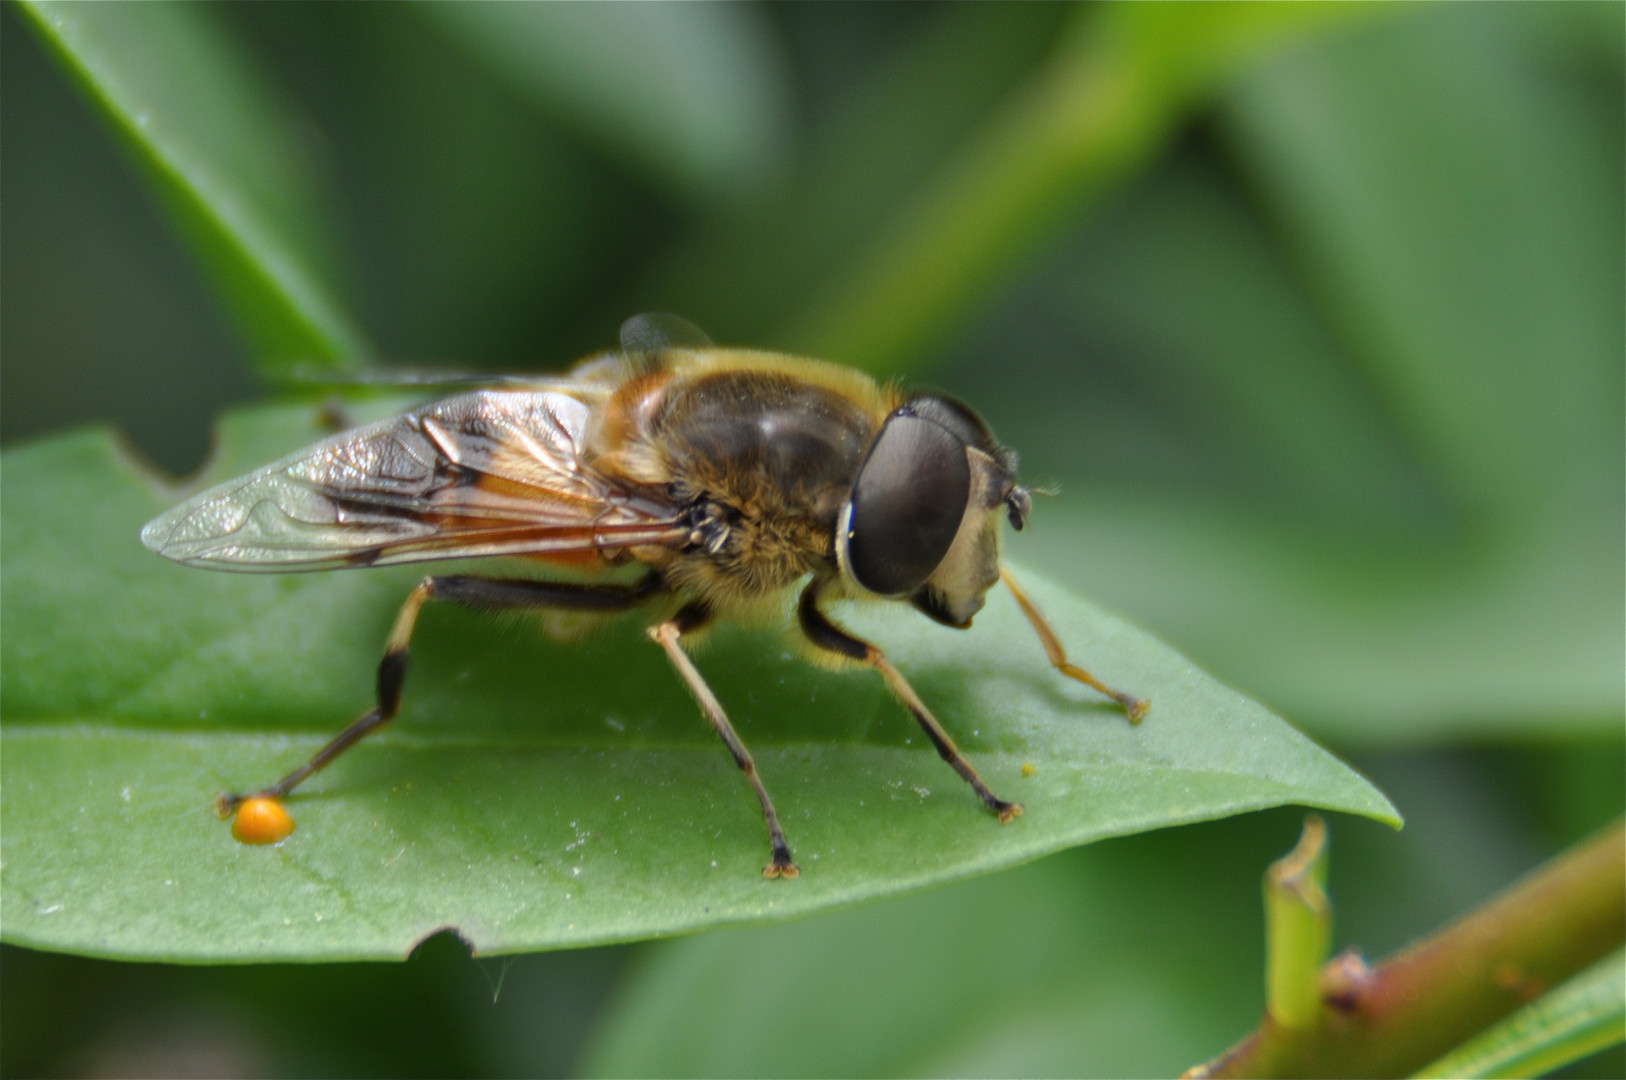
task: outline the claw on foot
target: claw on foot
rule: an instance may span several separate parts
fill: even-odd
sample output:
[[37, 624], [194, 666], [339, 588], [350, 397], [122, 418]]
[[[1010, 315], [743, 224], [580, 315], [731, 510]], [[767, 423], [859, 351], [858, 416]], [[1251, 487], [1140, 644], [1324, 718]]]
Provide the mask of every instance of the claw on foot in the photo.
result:
[[764, 878], [769, 880], [782, 879], [790, 880], [797, 878], [800, 873], [799, 867], [788, 859], [782, 861], [776, 858], [775, 861], [764, 867], [762, 873]]
[[1021, 803], [1001, 803], [995, 810], [1000, 824], [1007, 824], [1016, 818], [1022, 815], [1024, 809]]

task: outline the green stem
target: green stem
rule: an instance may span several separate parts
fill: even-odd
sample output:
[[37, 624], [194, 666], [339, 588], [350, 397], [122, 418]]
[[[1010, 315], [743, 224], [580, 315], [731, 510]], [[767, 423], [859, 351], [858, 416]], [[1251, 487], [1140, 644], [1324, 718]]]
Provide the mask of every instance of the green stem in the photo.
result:
[[1325, 894], [1326, 858], [1326, 826], [1321, 818], [1312, 814], [1306, 820], [1300, 841], [1291, 854], [1271, 865], [1264, 878], [1267, 934], [1267, 1011], [1276, 1023], [1287, 1029], [1300, 1030], [1317, 1024], [1321, 1014], [1320, 969], [1330, 947], [1332, 920], [1331, 906]]
[[976, 313], [976, 302], [1166, 144], [1170, 135], [1218, 85], [1266, 53], [1362, 18], [1402, 9], [1378, 5], [1322, 4], [1199, 4], [1108, 5], [1081, 9], [1077, 28], [1063, 40], [1052, 60], [872, 242], [831, 290], [810, 299], [798, 318], [776, 336], [813, 355], [836, 356], [873, 372], [899, 372], [915, 366]]
[[1619, 823], [1536, 871], [1478, 910], [1371, 969], [1352, 951], [1332, 960], [1321, 972], [1322, 1009], [1319, 1022], [1303, 1029], [1288, 1029], [1267, 1013], [1259, 1028], [1231, 1050], [1186, 1075], [1202, 1077], [1407, 1076], [1620, 946], [1626, 937], [1626, 829]]

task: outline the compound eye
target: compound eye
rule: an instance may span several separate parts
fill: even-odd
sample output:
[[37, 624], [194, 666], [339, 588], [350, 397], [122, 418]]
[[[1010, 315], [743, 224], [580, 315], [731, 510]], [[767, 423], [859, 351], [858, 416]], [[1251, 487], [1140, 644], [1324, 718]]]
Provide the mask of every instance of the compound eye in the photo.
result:
[[946, 556], [957, 535], [969, 499], [971, 477], [965, 444], [955, 434], [930, 421], [901, 411], [888, 419], [858, 473], [837, 541], [844, 545], [847, 567], [858, 584], [872, 593], [894, 596], [910, 593], [924, 583]]

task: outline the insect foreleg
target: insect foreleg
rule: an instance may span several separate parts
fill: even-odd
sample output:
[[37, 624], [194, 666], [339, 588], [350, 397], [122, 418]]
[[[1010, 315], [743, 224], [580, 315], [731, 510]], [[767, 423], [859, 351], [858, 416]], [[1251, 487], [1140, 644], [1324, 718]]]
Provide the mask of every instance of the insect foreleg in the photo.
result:
[[216, 804], [224, 815], [250, 797], [281, 798], [371, 732], [383, 726], [398, 713], [412, 636], [420, 609], [432, 598], [483, 611], [552, 609], [608, 613], [631, 608], [663, 590], [664, 582], [658, 573], [652, 573], [632, 584], [581, 583], [454, 576], [426, 577], [407, 597], [394, 622], [377, 673], [377, 704], [344, 729], [306, 762], [271, 786], [253, 794], [221, 794]]
[[1069, 662], [1064, 648], [1045, 619], [1005, 567], [1000, 567], [1000, 578], [1009, 590], [1037, 635], [1051, 664], [1061, 673], [1091, 687], [1119, 704], [1132, 724], [1138, 724], [1150, 708], [1150, 701], [1134, 697], [1106, 686], [1088, 671]]
[[761, 871], [766, 878], [796, 878], [800, 871], [794, 862], [772, 801], [759, 775], [753, 758], [739, 738], [718, 701], [680, 644], [680, 637], [703, 626], [710, 618], [710, 614], [701, 604], [690, 604], [671, 619], [650, 628], [649, 637], [662, 647], [695, 698], [701, 710], [728, 748], [739, 768], [744, 772], [759, 800], [770, 835], [773, 860]]
[[807, 639], [818, 647], [865, 664], [879, 672], [892, 692], [909, 710], [926, 733], [940, 756], [966, 780], [988, 808], [1004, 823], [1022, 814], [1022, 805], [1000, 799], [984, 783], [974, 768], [960, 753], [952, 739], [900, 673], [890, 663], [878, 647], [854, 636], [832, 623], [818, 607], [818, 597], [823, 583], [816, 577], [802, 593], [798, 610], [800, 625]]

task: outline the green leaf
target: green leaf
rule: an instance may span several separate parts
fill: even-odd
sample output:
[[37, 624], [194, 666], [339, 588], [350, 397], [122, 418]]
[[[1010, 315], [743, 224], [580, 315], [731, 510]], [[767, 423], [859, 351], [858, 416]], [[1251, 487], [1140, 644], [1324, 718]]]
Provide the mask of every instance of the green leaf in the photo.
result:
[[[1190, 151], [1120, 201], [1027, 286], [1035, 295], [967, 352], [1008, 357], [952, 384], [1021, 449], [1027, 476], [1056, 479], [1071, 499], [1034, 538], [1035, 559], [1067, 583], [1132, 612], [1191, 655], [1340, 745], [1402, 746], [1464, 738], [1615, 736], [1621, 729], [1622, 591], [1626, 584], [1622, 387], [1626, 288], [1619, 251], [1622, 193], [1618, 85], [1550, 70], [1535, 44], [1583, 9], [1486, 5], [1428, 8], [1273, 58], [1240, 78], [1217, 127], [1227, 153], [1263, 194], [1240, 191], [1230, 169]], [[1056, 388], [1041, 404], [1033, 385]]]
[[1091, 1077], [1174, 1076], [1257, 1020], [1261, 1007], [1258, 865], [1289, 836], [1294, 816], [1266, 814], [1128, 838], [1062, 854], [1003, 874], [827, 917], [662, 942], [630, 969], [596, 1030], [579, 1074], [590, 1076], [841, 1077]]
[[686, 195], [728, 193], [749, 185], [783, 153], [787, 123], [786, 80], [759, 12], [744, 5], [669, 6], [660, 4], [430, 4], [422, 8], [528, 96], [615, 153], [655, 175]]
[[[437, 928], [454, 927], [480, 951], [503, 952], [621, 940], [810, 913], [1004, 867], [1090, 840], [1293, 802], [1398, 821], [1377, 790], [1262, 707], [1219, 685], [1148, 636], [1035, 578], [1030, 588], [1079, 662], [1154, 702], [1150, 717], [1132, 728], [1117, 709], [1051, 671], [1010, 597], [997, 593], [970, 633], [951, 632], [888, 604], [837, 613], [886, 648], [993, 787], [1027, 804], [1027, 815], [1003, 829], [992, 821], [873, 676], [823, 672], [793, 657], [790, 637], [725, 628], [697, 658], [773, 790], [804, 874], [797, 882], [763, 882], [767, 837], [749, 790], [661, 656], [630, 624], [569, 645], [458, 609], [430, 609], [421, 620], [402, 717], [289, 800], [300, 827], [286, 843], [269, 850], [238, 845], [209, 809], [216, 791], [263, 785], [306, 756], [368, 703], [374, 666], [396, 608], [422, 569], [266, 577], [209, 573], [168, 564], [140, 547], [138, 528], [170, 502], [97, 431], [12, 450], [3, 460], [3, 619], [4, 934], [13, 943], [101, 955], [186, 960], [396, 958]], [[285, 452], [317, 434], [313, 409], [289, 407], [253, 410], [228, 420], [214, 480]]]
[[1618, 245], [1605, 238], [1622, 223], [1618, 137], [1605, 140], [1588, 99], [1535, 68], [1521, 18], [1442, 11], [1261, 66], [1240, 85], [1230, 117], [1233, 137], [1276, 208], [1291, 249], [1325, 285], [1329, 320], [1374, 391], [1393, 410], [1395, 425], [1445, 479], [1462, 504], [1501, 529], [1568, 532], [1559, 515], [1621, 491], [1620, 468], [1570, 471], [1576, 458], [1611, 453], [1621, 439], [1622, 272]]
[[333, 299], [322, 256], [324, 238], [317, 186], [288, 116], [208, 7], [188, 4], [84, 5], [31, 0], [21, 6], [92, 103], [123, 137], [181, 232], [188, 238], [256, 351], [264, 374], [281, 374], [291, 366], [351, 361], [368, 353], [365, 341]]
[[1562, 1067], [1622, 1042], [1626, 1035], [1626, 954], [1616, 952], [1416, 1074], [1417, 1077], [1532, 1077], [1548, 1075]]

